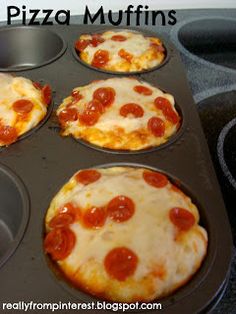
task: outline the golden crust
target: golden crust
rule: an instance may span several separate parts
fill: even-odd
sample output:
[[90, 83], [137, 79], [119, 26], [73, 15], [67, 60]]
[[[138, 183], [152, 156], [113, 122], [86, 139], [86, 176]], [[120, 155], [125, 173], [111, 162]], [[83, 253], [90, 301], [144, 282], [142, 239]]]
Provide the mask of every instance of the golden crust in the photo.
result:
[[[101, 147], [116, 150], [114, 149], [121, 150], [139, 150], [141, 146], [143, 150], [144, 149], [153, 147], [149, 145], [150, 131], [149, 133], [146, 129], [142, 129], [128, 133], [127, 134], [123, 128], [117, 128], [112, 131], [106, 132], [100, 130], [96, 128], [90, 128], [79, 132], [75, 132], [75, 137], [85, 140], [85, 141]], [[154, 144], [157, 146], [163, 144], [167, 142], [168, 138], [161, 138]], [[61, 134], [65, 136], [68, 135], [67, 130]]]

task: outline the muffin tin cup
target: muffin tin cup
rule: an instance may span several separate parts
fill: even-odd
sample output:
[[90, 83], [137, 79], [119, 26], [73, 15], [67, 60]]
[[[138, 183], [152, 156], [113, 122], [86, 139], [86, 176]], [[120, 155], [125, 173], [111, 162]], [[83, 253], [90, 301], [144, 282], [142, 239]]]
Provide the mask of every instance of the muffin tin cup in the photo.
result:
[[57, 59], [65, 52], [66, 48], [65, 42], [58, 34], [42, 28], [21, 26], [14, 26], [12, 27], [4, 27], [0, 29], [0, 40], [1, 44], [0, 57], [0, 72], [19, 71], [27, 70], [46, 65]]
[[[31, 220], [24, 238], [17, 251], [0, 270], [1, 282], [8, 283], [0, 287], [2, 299], [14, 300], [18, 299], [18, 292], [24, 281], [25, 301], [42, 301], [47, 302], [51, 299], [55, 302], [82, 301], [92, 301], [93, 297], [74, 288], [67, 284], [59, 274], [56, 278], [47, 262], [43, 249], [43, 224], [46, 211], [52, 199], [58, 191], [77, 170], [86, 168], [116, 165], [140, 165], [147, 168], [156, 169], [166, 174], [175, 182], [180, 182], [180, 186], [199, 208], [202, 221], [209, 233], [209, 245], [206, 258], [196, 275], [184, 286], [168, 297], [155, 301], [163, 304], [163, 313], [193, 313], [207, 310], [217, 303], [226, 284], [230, 267], [232, 252], [232, 240], [230, 227], [219, 188], [197, 112], [187, 82], [184, 69], [181, 63], [179, 54], [171, 43], [164, 39], [164, 43], [169, 47], [169, 60], [158, 69], [141, 74], [139, 78], [162, 89], [173, 95], [183, 117], [183, 125], [177, 134], [177, 138], [164, 144], [158, 149], [149, 150], [144, 154], [136, 153], [108, 154], [107, 150], [92, 149], [82, 143], [67, 137], [62, 137], [54, 130], [58, 128], [58, 124], [52, 115], [35, 136], [28, 137], [26, 141], [20, 141], [1, 151], [1, 162], [17, 172], [25, 183], [31, 199]], [[33, 79], [38, 77], [45, 78], [56, 92], [54, 98], [55, 106], [59, 105], [63, 98], [67, 97], [75, 87], [88, 84], [93, 80], [110, 78], [111, 74], [92, 70], [72, 57], [71, 50], [67, 50], [65, 54], [60, 58], [46, 66], [30, 70], [30, 74]], [[85, 25], [64, 27], [55, 25], [49, 28], [67, 41], [72, 46], [77, 35], [84, 33], [93, 33], [111, 29], [112, 27], [103, 27]], [[24, 71], [18, 75], [28, 76], [28, 72]], [[18, 265], [25, 265], [21, 272]], [[148, 311], [149, 314], [157, 311]], [[14, 278], [14, 282], [8, 278]]]
[[[207, 281], [207, 276], [215, 259], [217, 248], [217, 238], [218, 236], [210, 216], [206, 209], [198, 201], [195, 194], [188, 186], [188, 185], [182, 182], [178, 178], [167, 172], [157, 168], [149, 166], [145, 164], [119, 162], [121, 163], [112, 163], [100, 165], [91, 168], [101, 169], [113, 167], [122, 167], [143, 168], [149, 170], [157, 171], [167, 176], [170, 182], [177, 186], [188, 196], [190, 197], [192, 201], [197, 207], [199, 211], [200, 219], [199, 224], [206, 229], [208, 236], [208, 252], [203, 261], [202, 265], [186, 284], [172, 293], [168, 296], [158, 299], [153, 300], [151, 303], [160, 302], [164, 308], [168, 308], [172, 303], [191, 295], [196, 291], [203, 281]], [[68, 281], [63, 273], [55, 262], [51, 260], [49, 256], [45, 254], [45, 259], [49, 267], [54, 274], [54, 279], [59, 284], [67, 291], [81, 301], [85, 302], [89, 302], [104, 301], [96, 296], [89, 295], [85, 292], [77, 288], [69, 281]], [[142, 310], [137, 312], [143, 312]]]
[[142, 71], [122, 72], [108, 70], [101, 68], [97, 68], [91, 65], [90, 65], [82, 60], [76, 51], [74, 47], [75, 43], [83, 33], [79, 32], [78, 33], [78, 37], [74, 39], [73, 46], [71, 47], [73, 56], [75, 57], [75, 59], [83, 65], [93, 70], [108, 74], [118, 75], [122, 76], [129, 75], [139, 75], [147, 73], [153, 71], [157, 70], [166, 64], [169, 60], [170, 55], [169, 51], [170, 49], [167, 43], [159, 35], [152, 32], [146, 31], [140, 31], [140, 29], [136, 28], [129, 29], [125, 28], [113, 28], [111, 27], [110, 29], [106, 28], [102, 29], [101, 28], [97, 29], [94, 29], [94, 31], [90, 33], [91, 35], [95, 33], [101, 33], [104, 31], [112, 30], [113, 32], [127, 31], [144, 35], [145, 36], [154, 37], [158, 37], [161, 41], [165, 50], [166, 54], [165, 58], [162, 62], [162, 63], [149, 69], [141, 70]]
[[194, 61], [200, 62], [207, 65], [212, 64], [220, 70], [224, 69], [224, 67], [232, 70], [236, 70], [235, 53], [236, 49], [235, 38], [236, 30], [236, 23], [234, 19], [220, 18], [202, 18], [200, 19], [192, 20], [183, 24], [178, 31], [178, 40], [183, 50], [186, 50]]
[[0, 236], [1, 240], [0, 245], [0, 268], [7, 261], [14, 252], [20, 243], [25, 231], [28, 222], [29, 214], [29, 201], [28, 194], [24, 185], [22, 181], [18, 178], [16, 174], [14, 173], [4, 165], [0, 164], [0, 197], [1, 201], [0, 214]]

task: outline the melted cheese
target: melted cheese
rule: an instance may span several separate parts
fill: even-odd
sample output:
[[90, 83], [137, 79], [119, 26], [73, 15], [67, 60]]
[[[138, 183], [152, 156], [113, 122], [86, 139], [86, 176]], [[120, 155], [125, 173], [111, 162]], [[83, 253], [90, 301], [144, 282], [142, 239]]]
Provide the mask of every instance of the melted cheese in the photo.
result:
[[[156, 188], [149, 185], [144, 181], [142, 176], [144, 168], [113, 167], [105, 169], [98, 169], [102, 175], [98, 181], [85, 186], [76, 182], [74, 175], [53, 199], [47, 212], [45, 222], [47, 231], [49, 231], [48, 222], [58, 213], [58, 209], [68, 202], [72, 202], [84, 211], [91, 206], [104, 206], [113, 198], [119, 195], [124, 195], [132, 199], [135, 204], [135, 213], [128, 221], [117, 223], [108, 218], [104, 226], [99, 229], [87, 229], [79, 222], [73, 223], [70, 227], [76, 235], [76, 244], [72, 252], [66, 259], [59, 261], [58, 265], [70, 280], [80, 288], [91, 293], [109, 300], [124, 302], [130, 302], [143, 300], [147, 301], [169, 294], [190, 279], [200, 266], [207, 250], [207, 232], [198, 225], [199, 215], [197, 208], [184, 193], [173, 190], [173, 186], [170, 182], [163, 188]], [[107, 274], [104, 265], [104, 258], [112, 248], [127, 246], [138, 256], [138, 265], [134, 275], [121, 282], [113, 279]], [[169, 219], [169, 210], [174, 207], [182, 207], [191, 212], [195, 218], [195, 224], [189, 231], [179, 233]]]
[[[174, 99], [172, 95], [163, 92], [159, 89], [145, 82], [132, 78], [111, 78], [111, 79], [96, 81], [82, 87], [75, 88], [74, 91], [79, 91], [83, 98], [78, 102], [75, 105], [79, 113], [82, 113], [87, 103], [92, 100], [94, 91], [99, 88], [104, 87], [111, 87], [115, 90], [116, 94], [114, 102], [101, 116], [96, 124], [90, 127], [82, 125], [77, 121], [68, 122], [63, 133], [64, 137], [71, 134], [76, 138], [81, 138], [93, 144], [104, 147], [115, 149], [137, 150], [159, 145], [166, 142], [177, 130], [178, 126], [167, 121], [162, 111], [156, 109], [154, 102], [155, 98], [159, 96], [163, 97], [169, 100], [175, 113]], [[147, 125], [149, 119], [154, 116], [161, 118], [165, 123], [165, 134], [161, 137], [156, 137], [148, 130]], [[144, 111], [143, 117], [137, 118], [130, 116], [124, 117], [120, 115], [120, 108], [126, 103], [135, 103], [140, 105]], [[143, 95], [135, 92], [133, 88], [137, 85], [141, 85], [150, 88], [153, 93], [149, 96]], [[57, 111], [57, 115], [72, 101], [72, 97], [67, 97], [59, 107]]]
[[[145, 70], [156, 66], [160, 64], [164, 60], [165, 56], [164, 52], [157, 52], [155, 48], [151, 46], [151, 43], [161, 44], [161, 41], [157, 38], [150, 37], [146, 37], [139, 33], [124, 31], [120, 31], [116, 32], [112, 31], [108, 31], [101, 34], [101, 36], [105, 41], [101, 43], [96, 47], [89, 45], [80, 54], [81, 59], [88, 64], [92, 64], [93, 58], [95, 54], [98, 50], [105, 50], [109, 52], [109, 61], [103, 68], [103, 69], [121, 72], [131, 72]], [[127, 52], [133, 56], [132, 61], [128, 63], [126, 60], [119, 56], [119, 52], [122, 48]], [[117, 41], [113, 41], [111, 38], [115, 35], [121, 35], [126, 37], [127, 39], [121, 42]], [[82, 35], [80, 39], [90, 39], [93, 37], [90, 35]]]
[[[35, 88], [30, 80], [22, 77], [14, 77], [10, 75], [6, 74], [0, 73], [0, 118], [1, 124], [9, 126], [16, 128], [18, 136], [22, 135], [37, 125], [43, 118], [46, 115], [47, 109], [45, 105], [42, 100], [41, 91]], [[21, 99], [26, 99], [31, 101], [34, 105], [32, 111], [27, 115], [27, 119], [21, 119], [19, 115], [13, 110], [12, 106], [14, 102]], [[0, 147], [6, 144], [0, 142]]]

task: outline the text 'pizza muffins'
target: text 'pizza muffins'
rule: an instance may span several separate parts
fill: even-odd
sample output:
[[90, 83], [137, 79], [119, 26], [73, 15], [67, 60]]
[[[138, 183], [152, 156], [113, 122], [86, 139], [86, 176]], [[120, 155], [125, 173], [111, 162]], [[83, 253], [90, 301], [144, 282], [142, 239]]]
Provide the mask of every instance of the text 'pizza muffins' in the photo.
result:
[[198, 210], [189, 197], [169, 181], [164, 174], [140, 167], [113, 167], [107, 168], [81, 170], [74, 175], [62, 188], [53, 199], [46, 214], [45, 227], [44, 250], [52, 259], [68, 281], [78, 288], [88, 293], [107, 300], [121, 302], [150, 301], [170, 294], [178, 288], [182, 286], [194, 275], [201, 265], [207, 252], [208, 238], [206, 230], [199, 225], [199, 215]]
[[40, 84], [23, 77], [15, 77], [8, 74], [4, 74], [0, 73], [0, 146], [4, 146], [9, 145], [17, 140], [22, 135], [36, 126], [40, 123], [47, 113], [47, 107], [51, 101], [51, 89], [49, 85], [41, 86]]
[[69, 97], [65, 98], [57, 110], [57, 115], [61, 126], [63, 130], [62, 135], [66, 136], [71, 135], [77, 139], [81, 139], [98, 146], [115, 150], [127, 150], [134, 151], [158, 146], [166, 142], [170, 137], [176, 133], [180, 125], [181, 118], [175, 108], [173, 96], [164, 92], [148, 83], [134, 78], [126, 77], [121, 78], [113, 78], [95, 81], [85, 86], [75, 88]]
[[123, 30], [119, 31], [108, 31], [97, 34], [84, 34], [79, 37], [75, 44], [75, 49], [80, 59], [87, 64], [93, 67], [107, 71], [120, 72], [140, 72], [154, 68], [162, 64], [166, 56], [166, 51], [163, 44], [159, 38], [145, 36], [141, 33], [134, 31]]

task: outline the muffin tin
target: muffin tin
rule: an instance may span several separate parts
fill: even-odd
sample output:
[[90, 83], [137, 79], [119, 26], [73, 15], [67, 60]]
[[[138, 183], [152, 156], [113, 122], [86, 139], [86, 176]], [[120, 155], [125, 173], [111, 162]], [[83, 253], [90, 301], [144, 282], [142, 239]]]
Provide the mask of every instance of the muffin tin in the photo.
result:
[[[167, 61], [162, 67], [137, 75], [137, 77], [159, 87], [173, 95], [182, 113], [184, 127], [178, 137], [174, 141], [150, 151], [112, 154], [104, 150], [98, 150], [77, 141], [69, 137], [63, 138], [59, 135], [59, 131], [54, 112], [50, 117], [38, 130], [26, 138], [11, 145], [1, 151], [1, 162], [0, 171], [9, 175], [13, 170], [25, 184], [29, 197], [24, 198], [26, 203], [30, 202], [30, 211], [29, 222], [23, 238], [15, 252], [0, 269], [0, 275], [2, 284], [0, 290], [2, 301], [16, 302], [21, 300], [39, 302], [89, 302], [97, 299], [71, 287], [59, 276], [55, 276], [48, 265], [42, 247], [44, 216], [51, 200], [63, 184], [78, 170], [84, 168], [98, 167], [102, 165], [139, 165], [143, 167], [150, 167], [164, 172], [182, 187], [199, 207], [201, 216], [201, 222], [208, 232], [209, 236], [209, 243], [207, 256], [202, 266], [195, 276], [184, 286], [170, 296], [163, 299], [153, 301], [162, 303], [164, 313], [189, 313], [207, 311], [217, 303], [225, 288], [231, 261], [232, 241], [230, 227], [199, 119], [188, 85], [178, 52], [171, 43], [163, 39], [165, 46], [168, 50], [169, 57]], [[110, 78], [115, 74], [104, 73], [88, 67], [77, 61], [72, 54], [75, 39], [81, 34], [112, 29], [112, 27], [79, 25], [64, 27], [60, 26], [40, 27], [20, 27], [1, 28], [0, 33], [6, 32], [10, 42], [18, 34], [38, 30], [57, 34], [62, 42], [67, 42], [69, 47], [65, 53], [65, 45], [61, 45], [61, 51], [57, 50], [52, 61], [46, 65], [42, 66], [41, 61], [33, 63], [37, 68], [19, 71], [16, 75], [21, 75], [36, 81], [42, 80], [50, 83], [54, 91], [54, 111], [63, 98], [70, 94], [71, 90], [75, 87], [87, 84], [93, 80]], [[4, 71], [18, 70], [22, 64], [30, 64], [29, 60], [23, 59], [17, 52], [13, 64], [8, 63], [4, 67]], [[5, 195], [8, 200], [15, 199], [15, 193], [7, 188]], [[159, 36], [154, 33], [143, 31], [144, 35]], [[1, 190], [5, 183], [0, 180]], [[36, 40], [40, 40], [32, 35], [32, 41]], [[49, 42], [46, 47], [54, 44]], [[11, 225], [5, 219], [5, 224]], [[0, 65], [2, 60], [0, 53]], [[4, 206], [1, 212], [6, 210]], [[156, 311], [147, 311], [151, 313]]]

